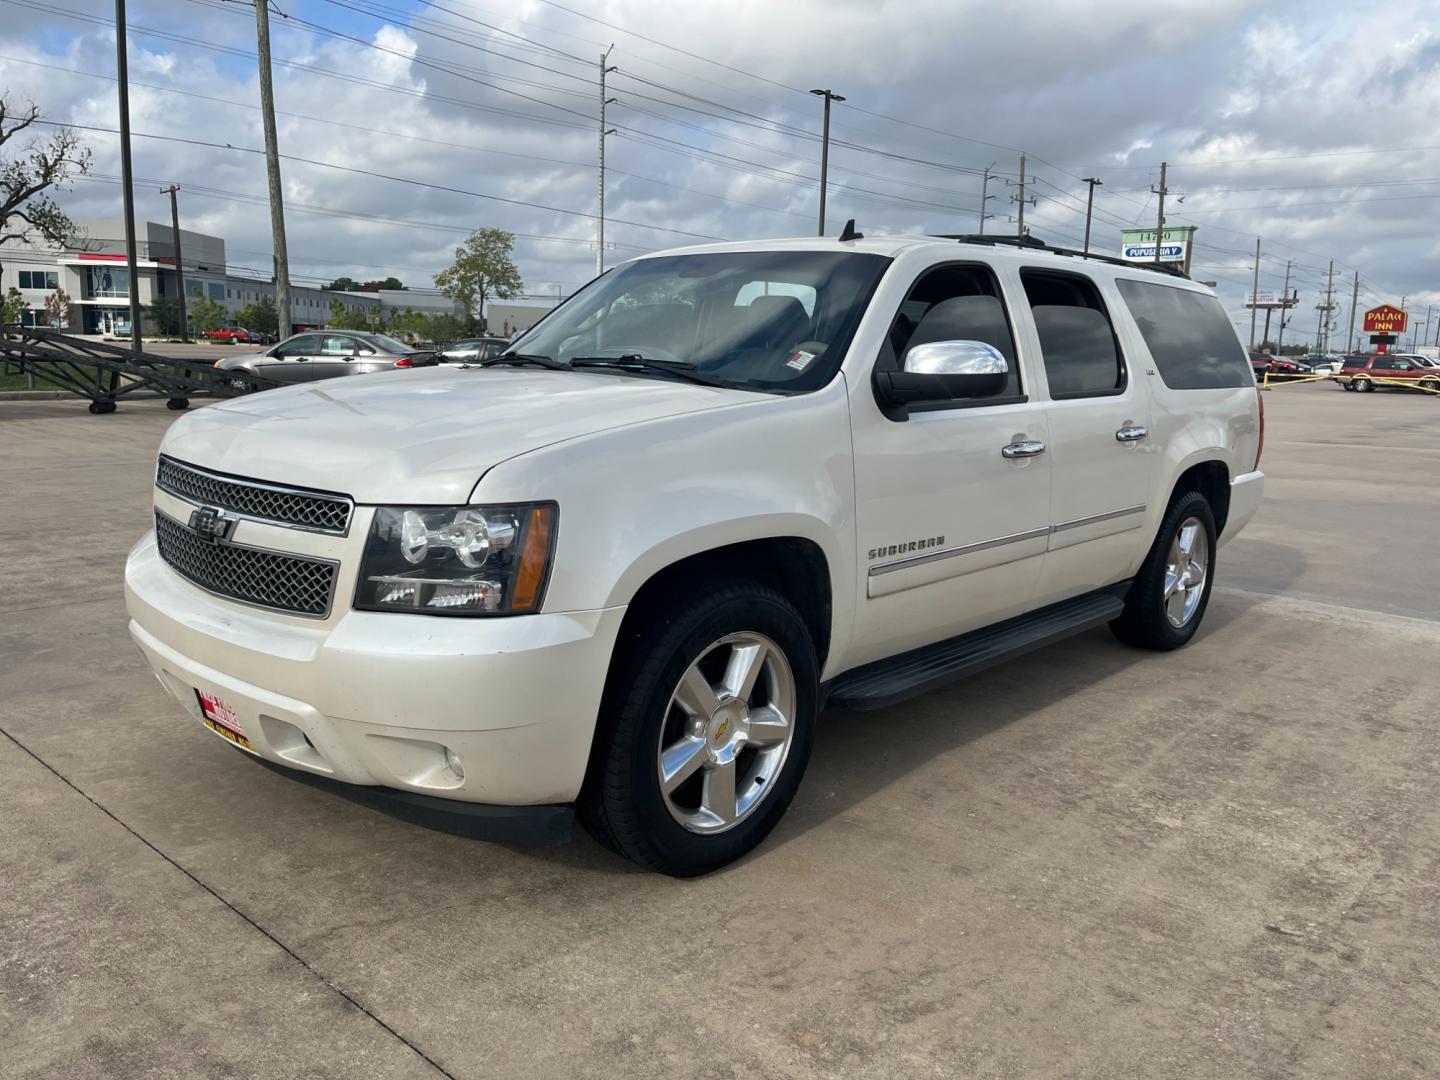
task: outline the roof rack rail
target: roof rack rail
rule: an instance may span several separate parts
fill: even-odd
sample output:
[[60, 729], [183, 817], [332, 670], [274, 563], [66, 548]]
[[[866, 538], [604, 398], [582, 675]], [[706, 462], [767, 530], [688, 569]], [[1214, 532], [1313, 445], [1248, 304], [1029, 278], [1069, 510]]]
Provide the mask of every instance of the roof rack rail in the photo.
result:
[[1189, 275], [1178, 266], [1162, 263], [1129, 261], [1118, 257], [1049, 245], [1032, 236], [1014, 236], [983, 234], [939, 234], [933, 238], [952, 240], [960, 243], [1010, 246], [1102, 262], [1131, 269], [1157, 272], [1189, 280]]

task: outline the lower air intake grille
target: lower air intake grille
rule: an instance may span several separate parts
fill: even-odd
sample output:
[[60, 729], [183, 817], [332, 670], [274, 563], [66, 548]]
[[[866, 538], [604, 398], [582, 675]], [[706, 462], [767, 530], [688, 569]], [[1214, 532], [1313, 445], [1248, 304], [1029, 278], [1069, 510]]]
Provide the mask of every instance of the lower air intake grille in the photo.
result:
[[331, 561], [280, 553], [245, 546], [211, 541], [158, 511], [155, 515], [157, 541], [160, 555], [176, 572], [201, 588], [225, 597], [266, 608], [312, 617], [325, 617], [330, 609], [338, 567]]

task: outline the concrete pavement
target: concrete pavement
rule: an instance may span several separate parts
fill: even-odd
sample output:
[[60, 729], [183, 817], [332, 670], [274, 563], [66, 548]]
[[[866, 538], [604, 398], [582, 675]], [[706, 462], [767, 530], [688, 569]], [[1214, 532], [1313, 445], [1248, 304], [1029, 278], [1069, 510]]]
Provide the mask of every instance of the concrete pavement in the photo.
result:
[[1200, 638], [1176, 655], [1139, 654], [1095, 632], [879, 714], [825, 714], [809, 775], [790, 814], [760, 852], [718, 875], [683, 883], [642, 873], [580, 836], [569, 847], [523, 851], [468, 842], [411, 827], [265, 771], [182, 716], [144, 668], [125, 634], [119, 574], [127, 546], [146, 527], [153, 450], [172, 415], [156, 402], [93, 418], [75, 403], [0, 403], [0, 537], [7, 569], [0, 619], [0, 1077], [1029, 1077], [1410, 1077], [1440, 1073], [1440, 872], [1440, 601], [1420, 562], [1439, 530], [1440, 401], [1319, 386], [1268, 392], [1267, 500], [1251, 529], [1221, 554], [1218, 588]]

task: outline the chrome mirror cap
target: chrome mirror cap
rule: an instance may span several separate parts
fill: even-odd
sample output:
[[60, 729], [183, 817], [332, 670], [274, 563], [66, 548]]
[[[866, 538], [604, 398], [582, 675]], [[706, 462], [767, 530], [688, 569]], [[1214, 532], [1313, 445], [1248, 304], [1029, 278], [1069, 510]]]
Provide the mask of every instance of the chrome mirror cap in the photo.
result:
[[951, 340], [926, 343], [910, 348], [905, 356], [903, 370], [907, 373], [941, 375], [1003, 376], [1009, 372], [1008, 363], [998, 350], [985, 342], [970, 340]]

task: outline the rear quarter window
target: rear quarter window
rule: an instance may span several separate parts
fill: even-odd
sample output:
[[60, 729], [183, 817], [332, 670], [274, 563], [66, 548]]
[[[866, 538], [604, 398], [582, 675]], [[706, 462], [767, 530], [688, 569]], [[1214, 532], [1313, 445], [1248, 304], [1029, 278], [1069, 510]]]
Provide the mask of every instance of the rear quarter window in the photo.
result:
[[1160, 284], [1121, 279], [1115, 282], [1127, 307], [1135, 321], [1165, 385], [1172, 389], [1212, 389], [1251, 386], [1255, 380], [1249, 357], [1239, 341], [1220, 302], [1213, 296]]

